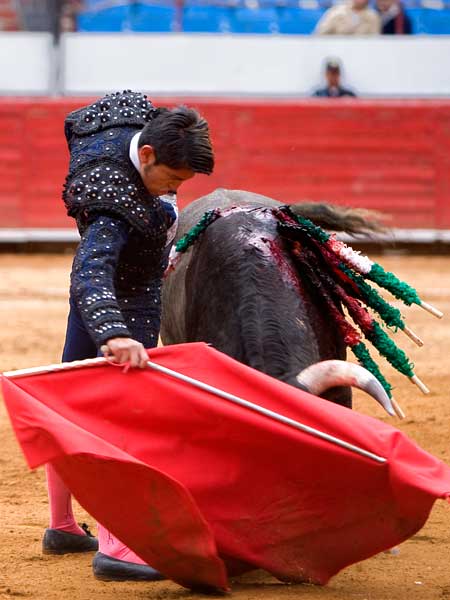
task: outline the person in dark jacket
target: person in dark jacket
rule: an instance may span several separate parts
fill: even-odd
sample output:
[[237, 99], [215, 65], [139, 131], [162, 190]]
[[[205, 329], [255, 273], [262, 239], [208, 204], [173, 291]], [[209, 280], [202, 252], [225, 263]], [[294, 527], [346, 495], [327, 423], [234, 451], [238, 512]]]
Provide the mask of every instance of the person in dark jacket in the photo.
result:
[[381, 33], [390, 35], [397, 34], [412, 34], [412, 25], [410, 19], [404, 10], [399, 0], [377, 0], [376, 4], [376, 8], [380, 14], [382, 27]]
[[340, 62], [336, 59], [327, 59], [325, 66], [325, 76], [327, 84], [324, 88], [317, 89], [312, 95], [316, 97], [328, 97], [333, 98], [347, 96], [356, 97], [355, 93], [349, 89], [342, 86], [341, 83], [341, 67]]
[[[180, 185], [198, 173], [209, 174], [213, 171], [214, 159], [207, 122], [194, 110], [183, 106], [172, 109], [155, 108], [143, 94], [130, 91], [105, 96], [92, 104], [70, 113], [65, 122], [65, 133], [70, 152], [70, 164], [63, 195], [68, 214], [75, 219], [81, 238], [74, 260], [71, 277], [68, 324], [62, 361], [86, 359], [102, 354], [117, 363], [144, 368], [148, 359], [145, 349], [157, 346], [161, 308], [161, 284], [176, 226], [177, 212], [175, 195]], [[75, 523], [69, 490], [50, 463], [47, 470], [51, 520], [43, 540], [43, 552], [55, 554], [100, 550], [93, 559], [94, 575], [102, 580], [153, 580], [163, 578], [99, 524], [99, 541]]]

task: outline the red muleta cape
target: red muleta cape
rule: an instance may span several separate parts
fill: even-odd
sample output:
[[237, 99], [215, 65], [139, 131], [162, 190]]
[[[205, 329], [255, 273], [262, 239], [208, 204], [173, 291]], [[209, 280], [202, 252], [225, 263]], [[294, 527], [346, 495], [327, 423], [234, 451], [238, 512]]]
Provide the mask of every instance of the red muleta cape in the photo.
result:
[[14, 378], [2, 377], [4, 398], [17, 437], [31, 469], [51, 461], [83, 507], [143, 559], [170, 578], [186, 587], [211, 586], [227, 590], [227, 575], [255, 568], [265, 569], [282, 581], [326, 583], [338, 570], [404, 541], [423, 526], [436, 498], [446, 498], [450, 492], [450, 468], [426, 452], [392, 426], [295, 389], [246, 366], [200, 342], [149, 350], [150, 360], [251, 401], [386, 458], [384, 465], [282, 424], [151, 369], [125, 371], [108, 365]]

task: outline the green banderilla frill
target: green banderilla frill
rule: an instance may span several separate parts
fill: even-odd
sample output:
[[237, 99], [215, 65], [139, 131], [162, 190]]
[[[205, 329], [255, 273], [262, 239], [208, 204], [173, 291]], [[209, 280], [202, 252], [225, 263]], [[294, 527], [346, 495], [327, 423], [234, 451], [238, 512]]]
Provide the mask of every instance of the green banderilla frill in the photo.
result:
[[373, 327], [372, 331], [365, 334], [367, 338], [379, 352], [383, 356], [388, 360], [393, 367], [401, 373], [410, 378], [414, 376], [413, 366], [404, 351], [397, 347], [397, 346], [381, 328], [379, 324], [375, 321], [373, 321]]
[[391, 292], [395, 297], [403, 301], [407, 305], [416, 304], [421, 305], [421, 301], [415, 289], [405, 282], [398, 279], [393, 273], [385, 271], [381, 265], [374, 263], [369, 273], [365, 276], [376, 283], [381, 287], [384, 288]]
[[367, 306], [374, 310], [380, 317], [386, 325], [404, 330], [405, 325], [399, 309], [391, 305], [381, 297], [379, 293], [367, 283], [363, 277], [349, 268], [345, 264], [341, 263], [339, 267], [341, 271], [356, 283], [362, 295], [362, 298]]
[[378, 366], [375, 362], [370, 355], [368, 350], [364, 343], [361, 342], [350, 348], [358, 360], [361, 365], [376, 377], [378, 381], [379, 381], [389, 397], [392, 398], [392, 387], [382, 374]]
[[200, 235], [206, 230], [208, 226], [220, 216], [220, 212], [216, 209], [209, 211], [205, 212], [203, 216], [200, 221], [185, 234], [177, 243], [175, 247], [175, 250], [180, 253], [186, 252], [191, 245], [193, 245]]
[[304, 231], [314, 239], [324, 244], [330, 239], [330, 235], [324, 230], [319, 226], [315, 225], [312, 221], [307, 218], [299, 216], [292, 212], [290, 208], [284, 210], [290, 216], [295, 219], [299, 226]]
[[[421, 301], [415, 289], [407, 283], [400, 280], [392, 273], [385, 271], [381, 265], [374, 263], [370, 271], [364, 276], [373, 281], [383, 288], [389, 291], [397, 298], [401, 300], [407, 305], [416, 304], [421, 305]], [[327, 243], [331, 236], [321, 228], [308, 219], [294, 214], [290, 208], [284, 211], [295, 219], [301, 228], [312, 237], [316, 240], [322, 243]]]

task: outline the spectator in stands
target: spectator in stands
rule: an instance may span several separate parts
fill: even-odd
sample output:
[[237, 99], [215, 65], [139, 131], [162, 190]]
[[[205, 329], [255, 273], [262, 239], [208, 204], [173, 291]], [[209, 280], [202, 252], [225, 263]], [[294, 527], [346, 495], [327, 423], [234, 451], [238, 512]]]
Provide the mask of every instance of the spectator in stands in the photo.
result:
[[315, 91], [313, 96], [318, 97], [328, 97], [333, 98], [347, 96], [356, 97], [355, 93], [349, 89], [346, 88], [341, 85], [341, 67], [340, 63], [337, 59], [331, 58], [325, 62], [325, 76], [327, 84], [324, 88], [320, 88]]
[[368, 0], [350, 0], [347, 2], [336, 5], [327, 10], [316, 26], [315, 33], [320, 34], [327, 34], [346, 35], [350, 34], [357, 35], [368, 35], [379, 34], [381, 31], [381, 19], [377, 12], [368, 6]]
[[405, 12], [399, 0], [377, 0], [376, 6], [381, 18], [382, 34], [412, 34], [412, 29], [411, 20]]

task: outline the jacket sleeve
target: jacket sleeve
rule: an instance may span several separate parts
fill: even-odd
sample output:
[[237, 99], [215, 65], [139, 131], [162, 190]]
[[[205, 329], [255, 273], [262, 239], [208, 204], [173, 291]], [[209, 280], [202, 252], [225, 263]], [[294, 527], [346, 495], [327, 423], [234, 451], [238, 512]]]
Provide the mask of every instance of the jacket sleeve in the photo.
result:
[[122, 220], [107, 216], [96, 216], [84, 232], [75, 257], [71, 277], [71, 294], [79, 310], [84, 323], [92, 339], [98, 347], [112, 337], [132, 337], [119, 307], [115, 291], [115, 275], [120, 253], [128, 238], [129, 232], [129, 226]]

